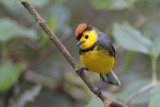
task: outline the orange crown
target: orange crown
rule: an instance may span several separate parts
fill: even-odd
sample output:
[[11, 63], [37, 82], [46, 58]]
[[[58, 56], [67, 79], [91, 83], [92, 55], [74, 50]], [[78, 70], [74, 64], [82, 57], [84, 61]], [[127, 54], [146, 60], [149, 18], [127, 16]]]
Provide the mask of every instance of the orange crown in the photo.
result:
[[77, 38], [87, 27], [86, 23], [81, 23], [83, 24], [79, 24], [76, 30], [75, 35]]

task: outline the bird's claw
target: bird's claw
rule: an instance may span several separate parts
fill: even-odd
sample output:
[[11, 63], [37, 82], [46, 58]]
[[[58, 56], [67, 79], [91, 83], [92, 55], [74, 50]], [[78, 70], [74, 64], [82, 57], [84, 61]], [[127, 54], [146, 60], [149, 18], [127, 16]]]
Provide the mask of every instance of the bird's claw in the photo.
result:
[[79, 72], [76, 74], [80, 75], [81, 75], [81, 74], [84, 70], [88, 70], [87, 69], [82, 67], [83, 68], [81, 68], [77, 70]]
[[98, 91], [97, 95], [98, 97], [101, 93], [101, 88], [98, 88], [97, 93]]

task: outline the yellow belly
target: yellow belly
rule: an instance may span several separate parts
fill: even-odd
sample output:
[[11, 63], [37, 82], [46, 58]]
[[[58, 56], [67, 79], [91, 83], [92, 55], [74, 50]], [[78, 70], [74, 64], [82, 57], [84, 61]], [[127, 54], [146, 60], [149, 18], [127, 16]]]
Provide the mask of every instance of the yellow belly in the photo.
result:
[[80, 57], [82, 63], [84, 67], [89, 69], [90, 72], [95, 72], [105, 74], [107, 73], [113, 68], [115, 60], [114, 61], [114, 57], [109, 55], [108, 51], [105, 50], [101, 50], [97, 51], [97, 47], [95, 47], [94, 50], [86, 52], [81, 54]]

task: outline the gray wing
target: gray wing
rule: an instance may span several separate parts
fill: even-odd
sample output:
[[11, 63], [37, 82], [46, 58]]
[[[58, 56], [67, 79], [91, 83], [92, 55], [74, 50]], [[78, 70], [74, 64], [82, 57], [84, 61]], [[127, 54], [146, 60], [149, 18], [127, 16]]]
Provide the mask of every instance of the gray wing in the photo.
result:
[[111, 40], [107, 35], [102, 32], [101, 32], [96, 28], [94, 28], [98, 34], [98, 40], [101, 45], [106, 46], [104, 47], [108, 50], [110, 55], [115, 57], [115, 50]]

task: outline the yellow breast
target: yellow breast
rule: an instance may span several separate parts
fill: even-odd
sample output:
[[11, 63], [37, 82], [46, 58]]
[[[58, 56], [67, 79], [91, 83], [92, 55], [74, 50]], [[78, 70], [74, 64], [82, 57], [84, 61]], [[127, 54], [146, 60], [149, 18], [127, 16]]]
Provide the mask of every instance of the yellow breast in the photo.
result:
[[113, 56], [110, 56], [107, 50], [103, 49], [97, 50], [98, 46], [97, 46], [92, 50], [81, 54], [80, 57], [82, 63], [84, 67], [89, 69], [90, 72], [95, 72], [105, 74], [107, 73], [113, 68], [114, 64], [115, 61]]

